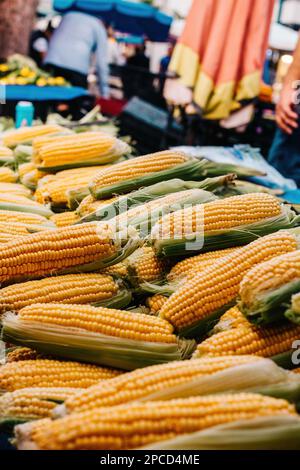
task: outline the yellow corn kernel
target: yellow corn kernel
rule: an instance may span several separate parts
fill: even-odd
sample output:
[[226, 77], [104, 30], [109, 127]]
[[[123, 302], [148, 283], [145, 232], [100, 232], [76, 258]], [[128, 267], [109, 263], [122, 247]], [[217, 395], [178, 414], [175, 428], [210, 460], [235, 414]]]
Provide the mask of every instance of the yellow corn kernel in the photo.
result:
[[120, 371], [113, 369], [75, 362], [46, 359], [33, 360], [18, 362], [10, 362], [0, 367], [0, 390], [10, 392], [24, 388], [35, 387], [45, 387], [53, 388], [60, 387], [83, 388], [87, 388], [97, 383], [102, 380], [106, 380], [115, 377], [121, 373]]
[[172, 326], [165, 320], [147, 315], [119, 310], [78, 305], [50, 304], [33, 304], [19, 311], [19, 317], [21, 321], [28, 322], [36, 322], [41, 324], [61, 326], [71, 328], [79, 328], [91, 332], [120, 338], [124, 338], [139, 341], [170, 343], [175, 343], [176, 341]]
[[67, 399], [75, 395], [81, 389], [71, 388], [46, 388], [39, 387], [35, 388], [26, 388], [14, 391], [15, 392], [8, 392], [0, 396], [0, 417], [4, 417], [30, 420], [35, 419], [50, 418], [53, 410], [57, 406], [57, 402], [63, 402]]
[[65, 213], [61, 213], [53, 215], [50, 219], [57, 227], [62, 228], [60, 227], [65, 227], [73, 225], [80, 220], [76, 213], [77, 212], [63, 212]]
[[198, 345], [196, 352], [194, 354], [194, 358], [198, 358], [207, 355], [213, 356], [253, 354], [259, 356], [268, 358], [292, 350], [293, 342], [300, 338], [300, 328], [290, 324], [271, 327], [262, 328], [254, 326], [249, 323], [247, 326], [242, 325], [238, 327], [220, 332], [210, 337]]
[[284, 400], [269, 397], [256, 394], [240, 393], [242, 394], [225, 394], [165, 401], [126, 404], [115, 407], [102, 408], [73, 415], [33, 428], [31, 439], [38, 449], [59, 450], [122, 450], [140, 448], [150, 443], [159, 442], [173, 438], [179, 435], [192, 433], [215, 426], [236, 421], [268, 416], [296, 416], [295, 407]]
[[248, 321], [244, 315], [242, 314], [237, 306], [235, 306], [227, 311], [220, 319], [216, 326], [214, 327], [213, 332], [216, 333], [220, 333], [218, 332], [229, 330], [227, 329], [237, 328], [241, 326], [250, 326]]
[[91, 214], [95, 212], [99, 209], [105, 206], [114, 202], [119, 199], [118, 197], [114, 197], [109, 199], [101, 200], [97, 200], [91, 195], [90, 195], [83, 199], [83, 200], [79, 206], [76, 211], [81, 218], [82, 218]]
[[126, 260], [125, 261], [109, 267], [102, 270], [101, 273], [104, 274], [111, 275], [115, 275], [121, 278], [122, 278], [126, 279], [128, 276], [128, 269], [127, 265]]
[[4, 210], [0, 210], [0, 222], [3, 223], [19, 223], [24, 224], [29, 226], [33, 225], [37, 226], [42, 225], [49, 225], [49, 220], [44, 217], [40, 215], [24, 212], [8, 211]]
[[169, 299], [163, 307], [160, 313], [161, 317], [170, 321], [177, 330], [194, 325], [219, 311], [222, 315], [222, 309], [232, 302], [238, 295], [240, 283], [245, 275], [253, 266], [282, 254], [296, 251], [298, 247], [298, 242], [296, 236], [288, 232], [282, 231], [259, 239], [244, 247], [222, 258], [213, 265], [202, 272], [194, 275], [193, 279], [182, 285]]
[[187, 361], [172, 362], [167, 364], [151, 366], [133, 371], [116, 378], [108, 383], [102, 384], [97, 384], [87, 390], [80, 393], [75, 397], [72, 397], [66, 401], [65, 405], [67, 413], [76, 413], [109, 406], [109, 407], [140, 400], [144, 400], [157, 392], [186, 383], [191, 382], [198, 378], [212, 375], [216, 373], [236, 366], [255, 362], [259, 359], [254, 356], [225, 356], [220, 358], [208, 357]]
[[36, 303], [90, 304], [96, 304], [113, 298], [119, 291], [119, 284], [111, 276], [100, 274], [70, 274], [72, 275], [59, 276], [47, 278], [41, 280], [24, 282], [18, 285], [18, 289], [13, 285], [3, 288], [0, 292], [0, 313], [11, 311], [17, 312], [23, 308]]
[[105, 187], [110, 186], [158, 172], [170, 169], [187, 162], [189, 158], [183, 153], [171, 151], [165, 151], [143, 156], [119, 163], [110, 168], [100, 171], [95, 177], [91, 188], [92, 190], [92, 194], [98, 190]]
[[166, 271], [167, 264], [165, 261], [158, 258], [151, 247], [143, 247], [137, 250], [134, 254], [130, 256], [127, 260], [128, 269], [137, 284], [145, 282], [151, 282], [162, 279]]
[[158, 315], [164, 304], [167, 302], [168, 298], [168, 297], [158, 294], [148, 298], [146, 301], [146, 305], [150, 308], [150, 314], [153, 315]]
[[2, 193], [6, 194], [11, 193], [15, 195], [18, 195], [26, 197], [31, 197], [32, 194], [30, 190], [24, 186], [20, 184], [10, 183], [0, 183], [0, 193]]
[[60, 272], [68, 268], [74, 268], [106, 258], [116, 254], [119, 248], [109, 226], [90, 223], [63, 228], [32, 234], [28, 237], [24, 237], [10, 242], [6, 244], [2, 251], [0, 261], [0, 282], [4, 282], [31, 277], [35, 277], [48, 275]]
[[189, 274], [195, 271], [200, 272], [213, 265], [216, 261], [230, 253], [234, 253], [238, 248], [230, 248], [228, 249], [220, 250], [212, 252], [205, 253], [185, 259], [177, 263], [171, 270], [167, 277], [168, 282], [172, 282], [181, 280], [186, 279]]
[[259, 265], [254, 267], [246, 273], [240, 285], [240, 295], [243, 305], [248, 308], [254, 305], [257, 300], [263, 293], [274, 290], [295, 280], [299, 279], [300, 275], [300, 251], [292, 253], [283, 254], [273, 259], [263, 261]]
[[14, 183], [16, 182], [18, 178], [17, 174], [13, 172], [10, 168], [6, 167], [1, 167], [0, 170], [0, 182], [9, 183]]
[[61, 131], [63, 129], [57, 125], [39, 125], [41, 126], [25, 127], [11, 131], [7, 132], [3, 137], [3, 144], [9, 148], [13, 148], [20, 144], [31, 143], [33, 139], [39, 136], [56, 133]]
[[6, 358], [6, 363], [14, 362], [18, 362], [31, 360], [42, 359], [46, 358], [46, 356], [36, 351], [29, 348], [23, 347], [18, 347], [7, 353]]
[[202, 205], [195, 205], [175, 212], [162, 217], [159, 222], [154, 228], [153, 233], [153, 238], [166, 239], [174, 239], [179, 238], [183, 239], [187, 236], [197, 233], [207, 235], [211, 232], [222, 230], [227, 230], [245, 226], [281, 215], [281, 203], [277, 198], [271, 195], [263, 193], [257, 193], [233, 197], [223, 200], [218, 200]]

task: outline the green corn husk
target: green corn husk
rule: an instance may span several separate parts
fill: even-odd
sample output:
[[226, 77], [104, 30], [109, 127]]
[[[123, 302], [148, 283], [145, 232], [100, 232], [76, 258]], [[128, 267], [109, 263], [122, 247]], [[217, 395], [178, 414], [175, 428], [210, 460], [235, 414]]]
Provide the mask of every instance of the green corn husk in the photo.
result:
[[[186, 191], [178, 193], [171, 194], [177, 200], [171, 203], [169, 201], [170, 195], [166, 196], [154, 201], [155, 205], [152, 210], [151, 208], [152, 202], [143, 205], [143, 212], [139, 214], [135, 214], [136, 207], [128, 211], [121, 216], [121, 221], [118, 217], [110, 221], [115, 231], [126, 230], [129, 226], [133, 227], [139, 231], [140, 236], [144, 239], [149, 236], [153, 226], [157, 223], [162, 216], [193, 205], [215, 201], [217, 198], [214, 194], [200, 189], [195, 189]], [[161, 206], [157, 207], [157, 202], [159, 202]]]
[[54, 214], [48, 207], [37, 203], [36, 205], [22, 205], [13, 203], [9, 203], [1, 202], [0, 200], [0, 210], [3, 211], [8, 211], [19, 212], [35, 214], [43, 216], [47, 218], [51, 218]]
[[13, 167], [14, 167], [15, 163], [15, 159], [14, 156], [10, 156], [6, 155], [8, 156], [0, 156], [0, 167], [4, 166]]
[[[109, 220], [133, 208], [174, 193], [195, 189], [200, 189], [213, 192], [218, 188], [230, 184], [235, 179], [235, 175], [230, 174], [228, 175], [206, 179], [200, 182], [188, 181], [184, 181], [180, 179], [173, 179], [165, 181], [140, 189], [125, 196], [121, 196], [117, 201], [102, 208], [87, 216], [83, 217], [79, 223], [83, 223], [95, 221]], [[81, 194], [77, 195], [70, 192], [70, 204], [76, 204], [77, 198], [81, 199]]]
[[95, 303], [90, 305], [97, 307], [102, 307], [116, 309], [121, 309], [125, 308], [131, 303], [132, 299], [132, 294], [129, 289], [125, 288], [125, 286], [123, 285], [121, 280], [119, 280], [120, 287], [118, 293], [111, 298], [104, 301]]
[[44, 172], [50, 173], [54, 173], [70, 169], [74, 169], [84, 167], [92, 167], [98, 165], [104, 165], [116, 162], [122, 156], [130, 153], [131, 149], [128, 144], [121, 140], [117, 139], [114, 146], [107, 152], [100, 155], [99, 154], [99, 158], [95, 158], [90, 161], [86, 160], [83, 155], [82, 162], [71, 163], [48, 167], [44, 165], [37, 165], [38, 170]]
[[240, 177], [246, 177], [262, 175], [261, 173], [255, 170], [240, 168], [233, 165], [216, 164], [205, 159], [200, 159], [189, 158], [188, 161], [173, 168], [128, 180], [122, 181], [113, 185], [104, 187], [99, 187], [99, 189], [95, 183], [91, 183], [90, 190], [93, 196], [97, 199], [102, 199], [110, 197], [117, 194], [124, 194], [142, 187], [149, 186], [164, 181], [176, 178], [180, 178], [187, 181], [192, 180], [200, 181], [208, 177], [222, 176], [226, 174], [233, 173]]
[[[88, 188], [80, 188], [82, 189], [75, 190], [71, 190], [67, 191], [67, 206], [70, 210], [74, 211], [77, 210], [81, 203], [86, 197], [90, 195], [90, 192]], [[92, 220], [96, 222], [96, 219]]]
[[[70, 359], [127, 370], [132, 370], [151, 365], [186, 359], [190, 358], [196, 347], [196, 342], [178, 339], [177, 343], [157, 343], [137, 341], [98, 334], [75, 328], [63, 328], [59, 326], [30, 322], [22, 322], [15, 314], [9, 313], [3, 316], [2, 340], [9, 343], [29, 347], [36, 350], [59, 357]], [[128, 318], [130, 322], [130, 312]]]
[[273, 189], [268, 188], [257, 184], [246, 181], [237, 180], [231, 184], [219, 189], [217, 192], [217, 195], [224, 198], [253, 193], [267, 193], [276, 196], [281, 196], [285, 193], [283, 190]]
[[30, 145], [19, 145], [15, 148], [14, 153], [15, 159], [18, 165], [25, 163], [27, 163], [31, 161], [33, 156], [33, 147]]
[[300, 417], [284, 416], [264, 417], [239, 421], [225, 425], [213, 427], [207, 430], [187, 435], [180, 436], [176, 438], [146, 446], [139, 449], [148, 450], [251, 450], [300, 450]]
[[260, 294], [256, 299], [255, 304], [251, 305], [251, 307], [246, 306], [243, 302], [240, 302], [239, 307], [244, 315], [246, 316], [249, 321], [257, 325], [267, 325], [281, 320], [285, 316], [292, 321], [296, 319], [296, 317], [290, 310], [286, 311], [287, 307], [291, 300], [293, 294], [300, 292], [300, 280], [295, 280], [277, 289]]
[[300, 225], [300, 216], [295, 213], [289, 206], [282, 206], [282, 210], [281, 215], [260, 221], [253, 224], [233, 229], [214, 231], [202, 235], [202, 239], [198, 241], [200, 235], [194, 233], [187, 235], [185, 239], [173, 238], [175, 239], [157, 239], [157, 231], [159, 235], [159, 227], [157, 224], [153, 229], [151, 235], [151, 242], [154, 250], [158, 256], [175, 257], [197, 254], [217, 250], [249, 244], [258, 238], [284, 229], [291, 229]]

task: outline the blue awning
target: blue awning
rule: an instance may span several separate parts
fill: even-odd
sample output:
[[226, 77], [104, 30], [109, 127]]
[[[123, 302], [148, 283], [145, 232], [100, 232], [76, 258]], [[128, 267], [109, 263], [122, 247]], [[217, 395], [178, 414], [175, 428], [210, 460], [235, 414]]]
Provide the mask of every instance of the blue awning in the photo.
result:
[[62, 14], [71, 11], [79, 11], [91, 14], [100, 18], [107, 23], [113, 25], [115, 29], [121, 32], [128, 33], [137, 36], [146, 36], [150, 41], [160, 42], [164, 42], [168, 40], [169, 32], [173, 18], [161, 12], [157, 9], [149, 5], [122, 0], [54, 0], [54, 9]]

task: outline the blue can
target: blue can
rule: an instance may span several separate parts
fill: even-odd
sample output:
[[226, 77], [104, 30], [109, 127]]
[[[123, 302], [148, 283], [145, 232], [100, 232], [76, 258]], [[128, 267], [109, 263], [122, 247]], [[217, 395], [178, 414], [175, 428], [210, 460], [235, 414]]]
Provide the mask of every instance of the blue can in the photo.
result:
[[16, 114], [15, 118], [16, 126], [17, 130], [19, 128], [28, 126], [31, 127], [33, 123], [34, 117], [34, 110], [35, 112], [34, 105], [30, 102], [22, 101], [17, 104], [16, 109]]

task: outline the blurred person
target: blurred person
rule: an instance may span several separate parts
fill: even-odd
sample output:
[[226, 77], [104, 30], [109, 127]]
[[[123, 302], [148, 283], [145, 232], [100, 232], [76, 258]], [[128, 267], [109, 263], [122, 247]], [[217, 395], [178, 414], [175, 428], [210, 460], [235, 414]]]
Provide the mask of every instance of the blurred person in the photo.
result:
[[162, 58], [160, 62], [160, 69], [159, 73], [161, 74], [160, 81], [160, 87], [161, 93], [163, 92], [167, 76], [168, 69], [170, 64], [175, 45], [174, 44], [170, 44], [168, 48], [167, 55]]
[[115, 32], [114, 28], [110, 25], [107, 27], [108, 45], [108, 63], [111, 65], [122, 65], [126, 62], [125, 61], [120, 50], [119, 45], [116, 39]]
[[293, 62], [290, 67], [286, 76], [278, 105], [276, 111], [276, 120], [278, 127], [272, 147], [269, 156], [269, 162], [286, 177], [294, 179], [300, 188], [300, 38], [295, 52]]
[[106, 30], [102, 22], [94, 16], [79, 12], [70, 12], [64, 16], [58, 28], [52, 37], [49, 46], [49, 50], [45, 60], [45, 65], [48, 71], [54, 75], [58, 76], [62, 76], [74, 86], [78, 86], [84, 88], [88, 88], [88, 76], [94, 54], [96, 59], [96, 70], [98, 77], [101, 96], [108, 99], [109, 93], [108, 78], [109, 76], [107, 43], [108, 43]]
[[133, 55], [127, 59], [127, 65], [131, 67], [134, 67], [141, 68], [147, 71], [150, 71], [150, 60], [146, 55], [146, 47], [145, 43], [143, 43], [135, 47], [135, 50]]
[[42, 67], [42, 65], [47, 54], [49, 47], [49, 43], [53, 34], [55, 30], [53, 26], [51, 21], [49, 21], [45, 30], [38, 29], [33, 31], [30, 38], [29, 55], [36, 63], [38, 67]]

